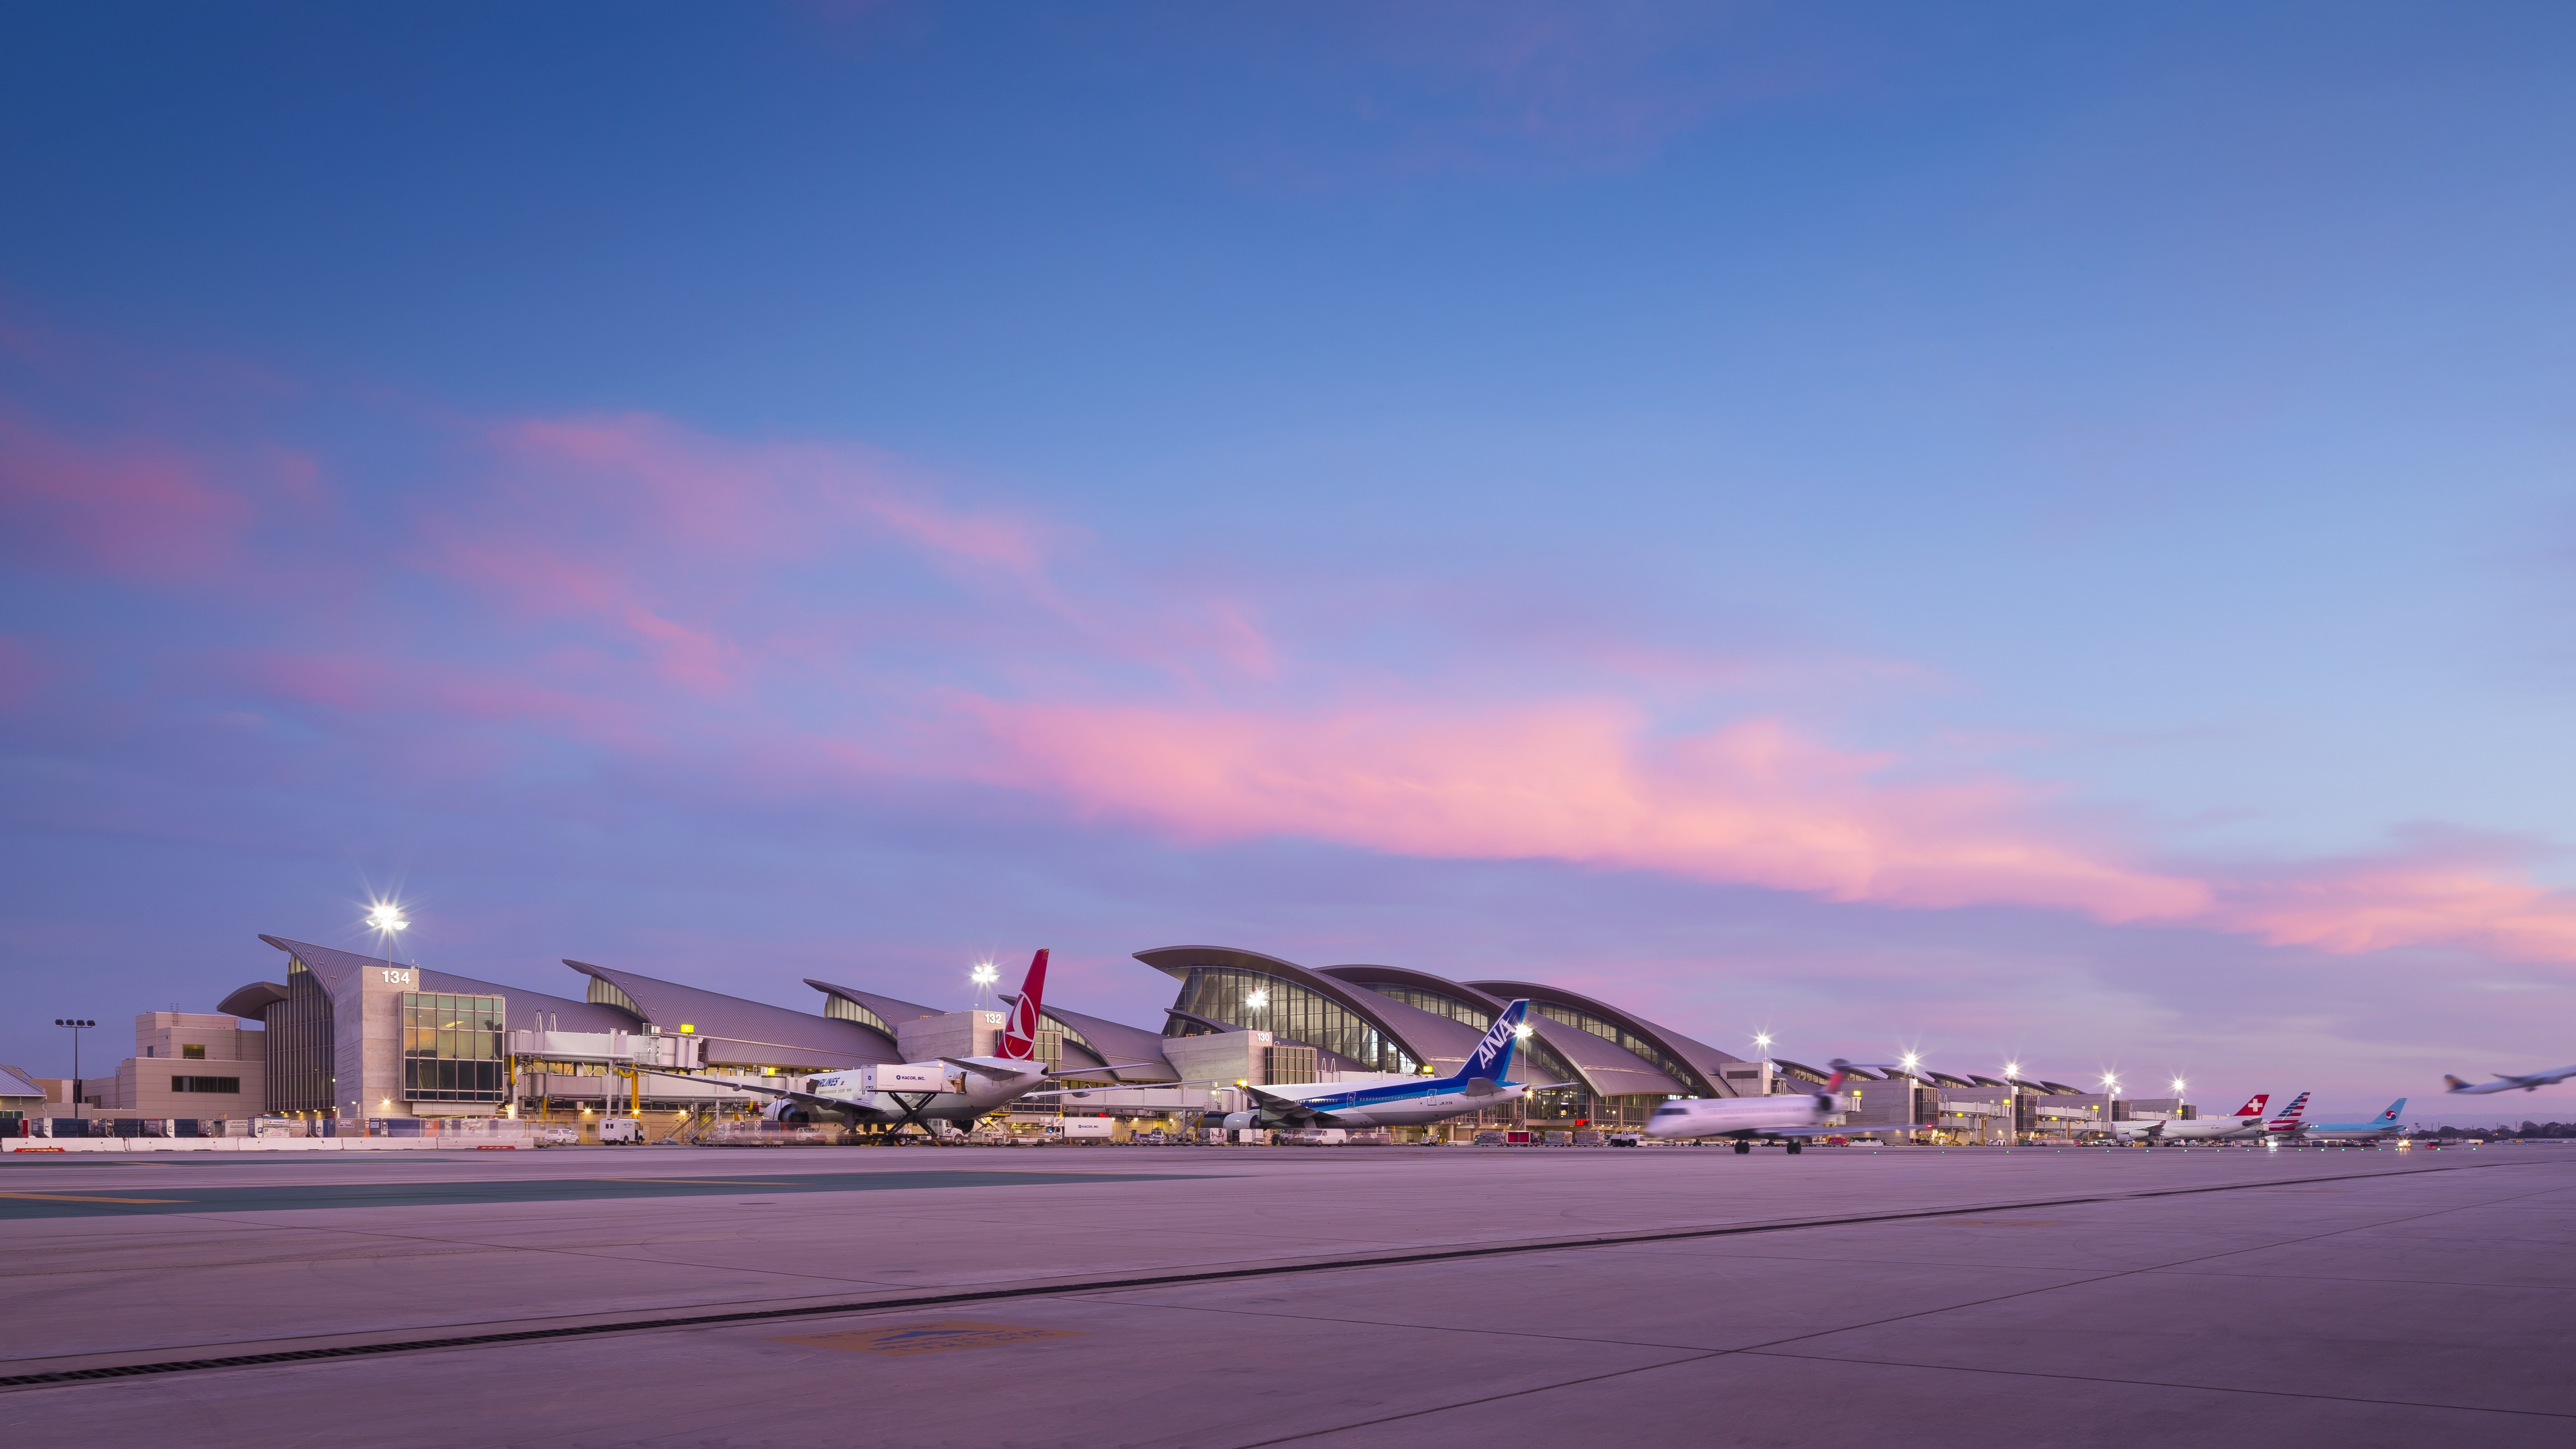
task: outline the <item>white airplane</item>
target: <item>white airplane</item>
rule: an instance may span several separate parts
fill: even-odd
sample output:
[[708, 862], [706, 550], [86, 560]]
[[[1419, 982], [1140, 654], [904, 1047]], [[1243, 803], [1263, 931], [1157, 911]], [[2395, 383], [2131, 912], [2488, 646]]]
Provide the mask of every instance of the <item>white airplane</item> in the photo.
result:
[[[994, 1056], [946, 1058], [924, 1063], [880, 1064], [805, 1077], [800, 1089], [773, 1087], [749, 1081], [729, 1080], [731, 1086], [773, 1098], [761, 1114], [769, 1120], [785, 1122], [840, 1122], [848, 1125], [894, 1128], [917, 1123], [937, 1133], [934, 1123], [965, 1126], [1062, 1076], [1097, 1075], [1102, 1067], [1050, 1072], [1034, 1055], [1048, 949], [1037, 950]], [[1146, 1064], [1127, 1064], [1110, 1072]]]
[[2495, 1074], [2495, 1081], [2472, 1085], [2455, 1076], [2445, 1074], [2448, 1092], [2454, 1094], [2479, 1095], [2496, 1093], [2517, 1089], [2531, 1092], [2542, 1086], [2555, 1084], [2576, 1076], [2576, 1065], [2524, 1075]]
[[2209, 1141], [2259, 1133], [2270, 1094], [2255, 1094], [2233, 1113], [2222, 1117], [2115, 1122], [2111, 1125], [2118, 1140], [2141, 1140], [2151, 1145], [2188, 1141]]
[[1564, 1084], [1531, 1084], [1506, 1081], [1529, 1002], [1523, 998], [1509, 1003], [1457, 1073], [1442, 1077], [1389, 1077], [1369, 1084], [1327, 1083], [1242, 1087], [1255, 1103], [1255, 1109], [1226, 1115], [1220, 1124], [1230, 1129], [1294, 1126], [1356, 1127], [1418, 1125], [1511, 1104], [1528, 1093]]
[[1756, 1139], [1781, 1139], [1791, 1154], [1802, 1152], [1805, 1137], [1892, 1129], [1843, 1127], [1829, 1121], [1854, 1108], [1837, 1094], [1855, 1064], [1834, 1058], [1830, 1078], [1815, 1093], [1780, 1094], [1735, 1098], [1699, 1098], [1667, 1101], [1654, 1110], [1643, 1130], [1646, 1136], [1658, 1138], [1733, 1138], [1736, 1153], [1749, 1153]]
[[2306, 1125], [2301, 1136], [2357, 1140], [2370, 1139], [2403, 1131], [2398, 1119], [2407, 1101], [2404, 1097], [2395, 1101], [2379, 1116], [2366, 1122], [2348, 1123], [2315, 1123]]

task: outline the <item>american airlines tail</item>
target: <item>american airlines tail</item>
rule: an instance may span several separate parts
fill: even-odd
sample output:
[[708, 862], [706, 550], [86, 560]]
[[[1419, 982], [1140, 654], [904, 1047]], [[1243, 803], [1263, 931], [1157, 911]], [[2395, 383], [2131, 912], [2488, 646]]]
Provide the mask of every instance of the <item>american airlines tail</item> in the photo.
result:
[[2281, 1114], [2266, 1125], [2271, 1131], [2286, 1132], [2296, 1131], [2302, 1124], [2302, 1117], [2311, 1094], [2302, 1091]]
[[1034, 1059], [1041, 1009], [1041, 998], [1049, 955], [1047, 947], [1036, 951], [997, 1047], [997, 1054], [1006, 1060], [1027, 1061]]
[[1469, 1080], [1482, 1079], [1500, 1083], [1506, 1080], [1515, 1053], [1521, 1024], [1530, 1004], [1525, 999], [1513, 1001], [1497, 1019], [1453, 1079], [1462, 1083]]

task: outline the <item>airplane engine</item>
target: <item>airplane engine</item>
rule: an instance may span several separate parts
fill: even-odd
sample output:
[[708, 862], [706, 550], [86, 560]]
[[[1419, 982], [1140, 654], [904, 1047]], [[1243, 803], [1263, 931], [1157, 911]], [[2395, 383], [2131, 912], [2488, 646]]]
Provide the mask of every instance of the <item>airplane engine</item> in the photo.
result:
[[1228, 1113], [1222, 1120], [1221, 1125], [1227, 1130], [1236, 1131], [1254, 1128], [1257, 1124], [1257, 1113], [1249, 1112]]
[[809, 1125], [821, 1122], [822, 1118], [809, 1107], [791, 1100], [782, 1099], [770, 1103], [763, 1108], [761, 1115], [765, 1120], [788, 1124]]

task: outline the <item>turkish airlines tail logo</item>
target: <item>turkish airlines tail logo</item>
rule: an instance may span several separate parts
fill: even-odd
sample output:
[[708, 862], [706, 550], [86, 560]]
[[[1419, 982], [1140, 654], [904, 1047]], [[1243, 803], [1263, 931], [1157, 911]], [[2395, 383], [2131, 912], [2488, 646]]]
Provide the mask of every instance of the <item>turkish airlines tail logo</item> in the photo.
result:
[[1045, 947], [1035, 953], [999, 1043], [999, 1056], [1012, 1060], [1032, 1060], [1034, 1056], [1041, 1009], [1041, 999], [1049, 952]]

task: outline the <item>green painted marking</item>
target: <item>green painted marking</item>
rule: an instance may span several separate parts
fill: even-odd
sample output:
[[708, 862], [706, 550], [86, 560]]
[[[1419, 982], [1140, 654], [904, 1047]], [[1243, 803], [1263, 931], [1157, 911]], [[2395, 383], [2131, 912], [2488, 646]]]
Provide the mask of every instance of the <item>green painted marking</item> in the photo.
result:
[[171, 1186], [159, 1191], [183, 1195], [167, 1201], [129, 1203], [0, 1197], [0, 1221], [42, 1218], [473, 1206], [674, 1197], [759, 1197], [877, 1191], [989, 1187], [1059, 1186], [1186, 1179], [1196, 1174], [1131, 1174], [972, 1170], [919, 1170], [864, 1173], [823, 1173], [778, 1179], [775, 1186], [747, 1186], [739, 1177], [642, 1181], [598, 1179], [515, 1181], [271, 1185], [218, 1187]]

